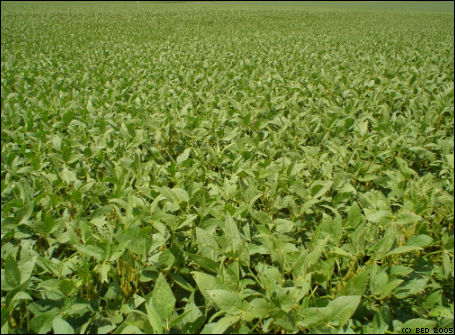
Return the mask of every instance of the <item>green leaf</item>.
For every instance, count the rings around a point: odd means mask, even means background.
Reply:
[[[26,223],[32,214],[33,212],[34,201],[29,201],[25,203],[23,207],[18,210],[16,214],[17,223],[18,225],[24,223]]]
[[[215,277],[202,272],[193,271],[192,274],[195,281],[199,289],[203,295],[207,300],[210,300],[211,298],[208,292],[210,290],[225,289],[225,286]]]
[[[164,333],[164,323],[162,319],[154,307],[153,298],[151,298],[145,306],[147,314],[147,317],[150,324],[152,326],[156,333],[160,334]]]
[[[97,265],[94,270],[98,273],[99,277],[99,279],[101,283],[108,282],[108,275],[111,270],[111,265],[109,264],[103,263]]]
[[[393,290],[399,286],[405,280],[399,279],[393,279],[389,281],[382,287],[379,297],[381,298],[379,299],[384,299],[392,294]]]
[[[144,334],[137,326],[133,325],[127,325],[121,330],[121,334]]]
[[[153,238],[150,227],[146,227],[142,228],[136,224],[132,224],[123,231],[119,231],[115,236],[118,241],[125,244],[127,249],[136,254],[140,255],[145,258],[153,242]]]
[[[33,299],[28,293],[21,291],[19,292],[17,292],[11,299],[10,303],[13,307],[14,306],[13,302],[23,300],[33,300]]]
[[[330,322],[333,326],[340,327],[346,324],[357,308],[360,302],[361,298],[360,296],[341,296],[330,302],[326,307],[320,308],[308,308],[303,310],[300,316],[300,321],[297,322],[298,327],[303,329],[310,328],[320,325],[324,325]]]
[[[170,249],[166,249],[159,255],[158,260],[157,266],[162,270],[169,271],[172,267],[176,260],[176,258]]]
[[[241,312],[243,308],[243,304],[241,299],[238,294],[233,293],[225,290],[208,290],[207,292],[209,296],[221,310],[229,314],[233,315],[237,315]]]
[[[306,257],[305,258],[305,267],[303,267],[307,270],[319,262],[321,256],[330,238],[327,236],[322,239],[317,240],[316,244],[312,249],[311,253]]]
[[[54,318],[52,322],[52,326],[54,333],[59,334],[74,334],[74,330],[72,326],[66,321],[60,317],[58,316]]]
[[[433,241],[432,237],[425,235],[422,234],[422,235],[413,236],[409,238],[410,239],[406,242],[406,246],[414,246],[423,248],[431,245]]]
[[[5,279],[7,284],[13,288],[17,286],[21,283],[21,275],[19,269],[15,260],[12,255],[10,255],[6,258],[5,265]]]
[[[271,266],[269,266],[263,263],[259,263],[256,267],[258,274],[259,279],[262,286],[266,291],[266,295],[271,296],[276,290],[279,284],[277,283],[281,282],[282,276],[278,268]]]
[[[92,245],[74,245],[74,249],[75,247],[81,254],[89,257],[93,257],[97,260],[100,261],[103,259],[104,255],[104,251],[102,248]]]
[[[384,235],[379,241],[374,248],[374,257],[377,259],[382,259],[389,251],[395,242],[396,238],[396,231],[393,229],[387,229]]]
[[[288,287],[278,288],[275,293],[276,295],[272,294],[272,300],[276,299],[279,303],[280,308],[286,313],[289,313],[294,307],[298,305],[300,301],[304,296],[305,292],[294,286],[295,287]]]
[[[330,251],[330,254],[338,255],[343,257],[352,258],[350,259],[355,259],[355,256],[352,254],[348,252],[343,249],[337,247],[333,247]]]
[[[355,312],[361,300],[361,295],[355,295],[353,296],[342,296],[337,298],[328,305],[331,312],[331,314],[329,318],[332,324],[336,324],[339,328],[340,327],[344,326]]]
[[[394,291],[394,295],[399,299],[403,299],[409,296],[418,294],[422,293],[426,286],[428,281],[428,279],[424,278],[420,279],[415,279],[410,281],[399,287]]]
[[[134,307],[136,308],[142,304],[144,301],[145,303],[145,299],[139,295],[136,294],[133,296],[134,300]]]
[[[29,279],[14,288],[7,293],[4,302],[5,302],[5,306],[7,310],[12,310],[14,306],[13,305],[15,304],[13,304],[15,300],[27,299],[26,297],[30,296],[25,292],[27,289],[30,283],[30,279]],[[19,299],[16,299],[16,297],[19,293]],[[2,288],[3,290],[3,286],[2,284]],[[3,275],[2,278],[3,280]]]
[[[219,266],[216,262],[208,258],[194,254],[188,253],[188,256],[198,265],[205,270],[211,272],[215,274],[217,274]]]
[[[362,213],[357,203],[354,203],[350,208],[348,212],[347,220],[348,226],[354,228],[359,225],[362,221]]]
[[[422,248],[417,246],[402,246],[394,249],[387,253],[386,256],[389,256],[399,254],[407,253],[411,251],[420,250],[422,250]]]
[[[383,210],[373,211],[369,210],[365,210],[366,218],[368,221],[379,224],[384,226],[390,224],[392,221],[392,215],[387,211]]]
[[[30,320],[30,329],[34,332],[39,334],[43,334],[47,333],[51,330],[53,325],[53,321],[56,315],[59,314],[58,310],[55,308],[51,310],[40,314],[38,314]]]
[[[444,277],[446,279],[448,279],[451,273],[453,277],[454,270],[453,269],[453,265],[451,265],[450,259],[448,254],[447,251],[444,250],[442,254],[442,265]]]
[[[1,333],[4,334],[9,334],[9,327],[8,320],[7,309],[6,308],[2,308],[1,311]]]
[[[296,227],[295,223],[289,220],[283,219],[276,219],[275,221],[274,219],[274,224],[276,224],[276,226],[275,230],[280,233],[285,234],[287,234],[293,232],[296,228]]]
[[[245,313],[244,317],[246,321],[251,321],[257,318],[262,319],[269,317],[272,310],[267,300],[263,298],[254,298],[253,300],[249,302],[248,307],[248,308],[245,312]]]
[[[242,263],[249,264],[249,255],[248,250],[245,245],[245,242],[240,234],[236,223],[233,219],[229,213],[227,213],[225,221],[224,230],[224,238],[218,240],[221,247],[232,257],[239,257]]]
[[[209,323],[205,325],[205,326],[201,332],[201,334],[223,334],[228,328],[236,323],[240,320],[240,316],[236,315],[232,316],[227,315],[213,323]]]
[[[196,235],[198,243],[198,246],[202,256],[209,258],[214,261],[216,261],[217,252],[216,251],[219,247],[217,243],[213,237],[205,230],[198,227],[196,227]]]
[[[416,318],[415,319],[411,319],[406,321],[402,326],[402,328],[409,328],[411,329],[411,333],[415,333],[417,328],[418,329],[432,329],[437,325],[436,321],[424,319]]]
[[[188,159],[189,155],[191,151],[191,148],[187,148],[182,152],[183,153],[179,155],[176,160],[178,164],[180,164]]]
[[[369,277],[369,269],[365,268],[360,271],[360,272],[350,279],[348,280],[343,289],[339,294],[339,296],[345,295],[347,296],[351,295],[355,295],[362,296],[367,286]]]
[[[110,325],[106,325],[104,326],[98,327],[97,332],[97,334],[107,334],[112,331],[112,330],[116,328],[115,327],[114,325],[108,324]]]
[[[400,276],[404,277],[414,271],[412,268],[406,266],[398,265],[392,265],[390,268],[390,275],[391,277],[396,276]]]
[[[171,272],[169,272],[169,276],[171,277],[174,282],[182,288],[190,292],[194,292],[195,288],[182,276],[178,274]]]
[[[312,198],[316,199],[324,195],[331,187],[333,183],[330,181],[316,181],[310,186],[310,190]]]
[[[87,104],[87,106],[86,107],[88,112],[90,113],[94,113],[96,111],[94,107],[93,108],[92,99],[93,98],[89,98]]]
[[[69,185],[77,181],[77,176],[75,172],[71,171],[70,171],[65,165],[60,174],[61,179],[68,185]]]
[[[166,199],[177,204],[181,203],[182,202],[188,202],[189,199],[188,194],[184,189],[179,188],[175,188],[171,189],[167,187],[163,187],[159,188],[159,190],[161,194],[163,194]]]
[[[376,295],[380,295],[382,293],[386,286],[388,281],[388,277],[387,273],[384,268],[378,272],[371,271],[373,272],[372,277],[371,289],[372,293]],[[377,265],[376,267],[372,267],[372,270],[377,269],[378,269]]]
[[[237,225],[233,219],[229,214],[226,215],[225,224],[225,229],[224,227],[226,237],[231,243],[237,247],[240,243],[242,240],[241,236],[237,227]]]
[[[453,320],[454,318],[454,313],[452,308],[440,306],[437,306],[430,311],[429,315],[432,317],[439,317],[451,319]]]
[[[27,249],[23,248],[21,251],[21,258],[18,264],[18,268],[20,272],[21,279],[21,283],[22,283],[31,278],[38,257],[37,256],[34,252],[28,251]]]
[[[176,300],[174,296],[172,291],[162,273],[160,273],[154,287],[152,295],[152,299],[153,305],[158,314],[165,320],[169,320],[173,313]]]
[[[52,137],[52,145],[55,150],[59,151],[61,150],[61,146],[62,140],[60,136],[56,134],[55,133]]]
[[[397,223],[404,225],[412,223],[421,221],[422,219],[422,217],[416,214],[409,211],[402,211],[398,214],[397,219]]]

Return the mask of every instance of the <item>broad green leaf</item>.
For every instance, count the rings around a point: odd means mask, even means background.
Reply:
[[[382,259],[392,247],[395,242],[396,238],[396,233],[394,229],[387,229],[383,237],[379,240],[374,248],[374,255],[376,259]]]
[[[394,294],[397,298],[402,299],[407,297],[411,295],[414,295],[422,293],[427,285],[428,279],[423,278],[421,279],[414,279],[405,283],[406,284],[399,286],[396,290],[395,288]]]
[[[19,224],[26,223],[32,214],[33,212],[34,201],[27,201],[29,202],[25,203],[23,207],[18,210],[16,214],[17,224]]]
[[[441,306],[437,306],[430,311],[429,315],[432,317],[441,317],[451,319],[453,320],[454,318],[454,313],[452,308],[445,307]]]
[[[84,256],[93,257],[97,260],[100,261],[103,259],[104,255],[104,250],[99,247],[92,245],[77,245],[73,246]]]
[[[444,276],[447,280],[452,273],[452,276],[454,272],[453,261],[451,265],[450,259],[448,255],[447,251],[444,250],[442,254],[442,265]]]
[[[211,298],[208,292],[210,290],[222,290],[226,289],[225,285],[224,285],[215,277],[202,272],[193,271],[192,274],[195,281],[199,289],[203,295],[207,300],[210,300]]]
[[[328,305],[331,312],[330,318],[330,322],[340,327],[344,326],[355,312],[359,304],[361,299],[361,295],[353,295],[351,296],[342,296],[337,298]]]
[[[146,310],[149,323],[152,326],[156,333],[161,334],[164,332],[164,323],[154,306],[153,299],[151,298],[145,305]]]
[[[72,326],[66,321],[60,317],[58,316],[54,318],[52,322],[52,327],[54,331],[54,333],[59,334],[74,334],[74,330]]]
[[[95,271],[98,273],[100,282],[108,282],[108,275],[111,270],[111,266],[110,264],[102,263],[104,264],[99,264],[95,267]]]
[[[383,299],[391,295],[395,288],[396,288],[405,280],[399,279],[393,279],[389,281],[388,281],[385,286],[382,287],[380,294],[380,299]]]
[[[179,163],[180,164],[188,159],[189,155],[191,151],[191,148],[187,148],[182,152],[183,153],[179,155],[176,160],[178,164]]]
[[[39,334],[44,334],[52,330],[54,317],[60,312],[55,308],[51,310],[37,315],[33,317],[30,321],[30,329]]]
[[[231,315],[233,316],[226,315],[215,322],[206,324],[206,326],[202,329],[201,334],[223,334],[228,328],[236,323],[240,320],[240,316],[236,315]]]
[[[361,272],[355,275],[355,276],[348,280],[341,292],[340,291],[339,296],[345,295],[348,296],[353,295],[357,295],[362,296],[367,286],[369,277],[369,269],[365,268],[364,269],[360,271]]]
[[[201,256],[193,254],[188,253],[188,255],[191,259],[193,261],[203,269],[212,273],[216,274],[218,271],[219,266],[216,262],[211,259]]]
[[[362,221],[362,213],[357,203],[354,203],[350,208],[348,212],[347,221],[348,226],[353,228],[360,224]]]
[[[21,283],[21,275],[19,269],[15,260],[12,255],[10,255],[6,258],[5,265],[5,279],[7,284],[13,288],[17,286]]]
[[[432,244],[433,240],[431,236],[420,234],[422,235],[417,235],[410,237],[408,241],[406,242],[406,246],[414,246],[423,248],[428,246]]]
[[[33,301],[33,299],[30,295],[25,292],[21,291],[20,291],[15,294],[14,295],[11,299],[8,307],[11,309],[13,309],[22,301]]]
[[[133,224],[125,229],[124,231],[119,231],[115,236],[118,242],[125,244],[127,249],[134,253],[140,255],[145,258],[151,246],[153,241],[153,237],[151,232],[151,228],[149,227],[140,228],[137,224]]]
[[[310,187],[311,196],[316,199],[322,196],[331,188],[332,184],[332,182],[328,181],[316,181],[318,182],[314,182]]]
[[[122,329],[121,334],[143,334],[143,333],[137,326],[133,325],[127,325]]]
[[[104,325],[106,326],[102,326],[97,329],[97,334],[107,334],[112,331],[115,327],[112,325]]]
[[[365,209],[366,218],[368,221],[379,224],[384,226],[390,224],[392,221],[392,215],[387,211],[383,210],[373,211],[370,210],[366,211]]]
[[[151,300],[152,298],[153,305],[158,314],[165,320],[169,320],[173,313],[176,300],[172,291],[163,275],[160,273],[154,287]]]
[[[191,286],[191,284],[182,276],[178,274],[170,272],[169,275],[175,283],[181,287],[182,288],[190,292],[193,292],[195,289],[195,287]]]
[[[398,265],[392,265],[389,272],[391,277],[396,276],[400,276],[404,277],[413,272],[414,270],[411,268],[406,266]]]
[[[2,334],[6,334],[9,333],[9,327],[8,320],[7,309],[6,308],[2,308],[1,311],[1,332]]]
[[[360,296],[341,296],[330,302],[326,307],[320,308],[308,308],[303,310],[297,325],[301,328],[311,328],[319,325],[323,325],[330,323],[337,327],[341,327],[348,322],[349,319],[356,310],[360,302],[361,298]]]
[[[21,251],[21,257],[19,262],[18,263],[18,268],[20,272],[21,278],[21,283],[22,283],[29,279],[32,275],[37,259],[37,255],[33,252],[24,248]]]
[[[262,298],[254,298],[253,300],[249,302],[248,307],[248,308],[245,312],[245,320],[250,321],[251,321],[257,318],[262,319],[269,317],[272,310],[271,306],[270,305],[266,299]]]
[[[242,301],[238,294],[233,293],[225,290],[207,290],[208,295],[222,311],[224,311],[229,314],[235,315],[239,314],[242,310],[243,306]]]
[[[399,254],[407,253],[411,251],[420,250],[422,250],[422,248],[417,246],[412,246],[406,245],[408,246],[404,246],[398,247],[392,250],[385,255],[388,256]]]
[[[412,333],[416,332],[418,328],[419,329],[431,329],[435,327],[437,323],[436,321],[419,318],[414,318],[416,319],[411,319],[406,321],[402,326],[404,328],[410,328]]]
[[[93,113],[95,112],[95,108],[93,106],[92,102],[92,98],[89,98],[89,99],[86,106],[87,110],[89,113]]]
[[[422,220],[422,217],[416,214],[409,211],[402,211],[398,214],[396,222],[400,224],[405,224],[403,225],[409,224],[414,222],[418,222]]]
[[[166,249],[159,255],[157,265],[161,270],[169,271],[172,267],[174,264],[176,260],[176,258],[172,252],[168,249]]]
[[[77,181],[77,176],[75,172],[70,170],[69,170],[65,165],[60,174],[61,179],[68,185],[69,185]]]
[[[196,227],[196,236],[198,241],[198,245],[202,256],[212,259],[214,261],[216,261],[216,257],[217,253],[216,251],[219,247],[217,243],[213,237],[205,230],[198,227]]]

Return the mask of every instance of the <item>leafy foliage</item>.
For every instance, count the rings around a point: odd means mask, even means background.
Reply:
[[[300,4],[236,5],[232,4],[72,3],[35,4],[2,2],[1,39],[1,222],[1,333],[288,333],[372,333],[399,332],[402,327],[453,327],[454,221],[454,57],[453,12],[387,11],[313,7]]]

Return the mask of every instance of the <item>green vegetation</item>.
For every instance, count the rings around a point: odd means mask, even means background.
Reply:
[[[399,4],[261,3],[25,3],[1,2],[1,333],[275,333],[399,333],[403,327],[454,327],[454,31],[453,3]]]

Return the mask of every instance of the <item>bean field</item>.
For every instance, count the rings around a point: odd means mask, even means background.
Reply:
[[[163,333],[396,333],[420,331],[454,333],[454,25],[453,2],[41,2],[1,2],[1,333],[90,333],[94,334]]]

